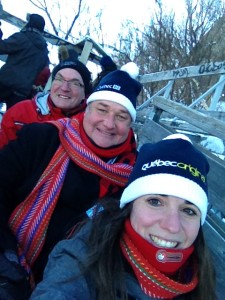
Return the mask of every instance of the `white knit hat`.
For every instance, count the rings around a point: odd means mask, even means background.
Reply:
[[[127,186],[123,192],[120,201],[120,207],[122,208],[128,203],[142,196],[149,194],[160,194],[173,196],[185,199],[198,207],[201,213],[201,224],[203,224],[205,220],[207,212],[208,200],[207,193],[208,195],[207,179],[206,177],[209,170],[209,165],[207,160],[201,152],[195,148],[187,136],[180,134],[174,134],[159,142],[154,144],[147,143],[142,146],[138,155],[138,157],[128,182]]]

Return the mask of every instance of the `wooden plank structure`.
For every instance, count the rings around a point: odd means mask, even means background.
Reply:
[[[204,233],[213,257],[216,266],[217,276],[217,289],[218,299],[222,299],[225,292],[225,278],[224,274],[225,264],[225,223],[213,211],[218,211],[225,216],[225,186],[224,182],[225,178],[225,162],[195,142],[192,143],[203,152],[207,157],[210,165],[209,180],[209,209],[206,222],[204,226]],[[189,124],[198,127],[204,132],[222,139],[225,140],[225,123],[203,113],[162,97],[155,97],[153,100],[154,109],[153,114],[145,119],[144,123],[133,125],[138,135],[139,146],[147,142],[157,142],[169,134],[177,132],[173,127],[165,126],[161,119],[162,114],[166,112],[175,117],[184,120]]]
[[[225,82],[225,62],[224,61],[220,62],[216,62],[204,63],[200,65],[196,66],[192,66],[180,68],[172,70],[164,71],[148,74],[140,75],[139,79],[141,83],[146,84],[153,82],[164,82],[168,81],[164,87],[153,95],[137,108],[139,110],[151,103],[154,97],[162,95],[166,98],[170,100],[170,93],[172,89],[174,82],[180,79],[196,78],[195,81],[200,77],[205,76],[220,75],[218,81],[211,87],[203,93],[201,95],[198,99],[193,99],[189,107],[193,107],[193,108],[203,100],[210,95],[212,95],[209,110],[215,110],[217,104],[221,97],[222,92],[224,88]]]

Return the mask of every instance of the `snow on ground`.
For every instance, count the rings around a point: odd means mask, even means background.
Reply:
[[[201,146],[205,147],[205,148],[214,153],[219,154],[223,154],[225,150],[224,142],[220,138],[213,136],[208,136],[200,142]]]
[[[224,113],[225,109],[225,102],[223,101],[219,101],[216,108],[216,111],[223,111]]]

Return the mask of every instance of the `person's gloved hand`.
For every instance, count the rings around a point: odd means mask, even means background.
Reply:
[[[0,253],[0,299],[3,300],[24,300],[29,298],[30,291],[29,280],[26,272],[23,267],[19,264],[13,261],[9,261],[4,255],[5,254]]]

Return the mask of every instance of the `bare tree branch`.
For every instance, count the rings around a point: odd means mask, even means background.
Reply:
[[[55,19],[52,14],[53,7],[58,7],[58,11],[60,11],[60,2],[58,1],[52,2],[48,2],[52,5],[50,7],[46,0],[29,0],[32,4],[41,10],[44,11],[47,16],[49,20],[55,35],[59,36],[59,32],[62,32],[61,28],[60,30],[61,24],[61,20],[59,20],[59,25],[55,24],[54,19]],[[81,10],[81,8],[83,0],[78,0],[78,5],[77,12],[74,17],[69,28],[64,37],[64,39],[66,39],[67,40],[70,35],[73,28],[77,19],[79,18]]]
[[[79,0],[78,6],[78,10],[76,15],[75,15],[70,27],[66,35],[65,34],[65,39],[67,40],[70,34],[77,19],[79,18],[81,9],[82,1],[84,0]]]

